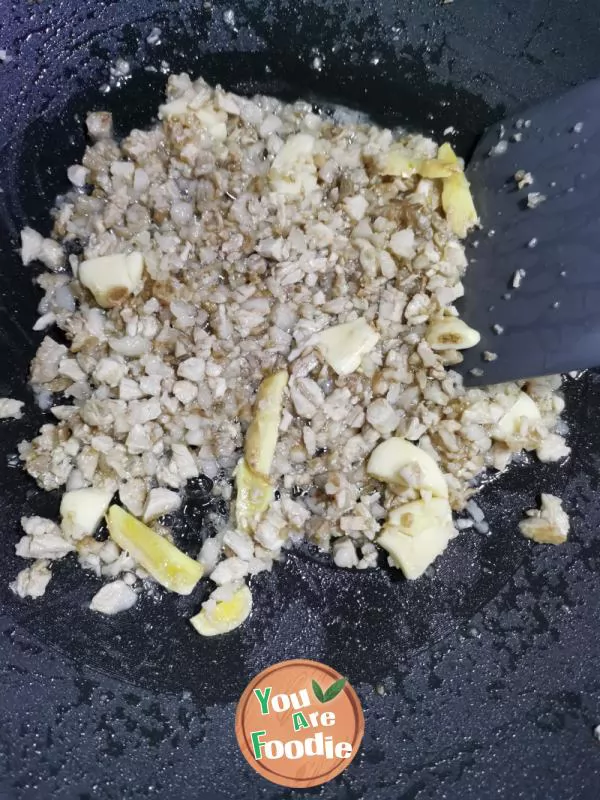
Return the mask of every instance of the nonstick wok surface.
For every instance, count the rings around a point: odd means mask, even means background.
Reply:
[[[0,496],[2,500],[1,597],[0,796],[10,798],[279,798],[284,797],[365,798],[597,798],[600,785],[600,746],[591,733],[600,720],[597,631],[600,498],[598,494],[600,379],[594,372],[566,382],[572,457],[564,467],[528,462],[488,485],[479,498],[493,533],[461,535],[437,564],[434,577],[410,584],[388,570],[360,572],[333,569],[329,559],[306,547],[291,551],[282,566],[253,580],[255,611],[246,626],[212,642],[200,639],[185,621],[208,592],[202,585],[191,597],[144,598],[133,612],[106,619],[87,610],[98,583],[67,560],[57,565],[47,595],[40,601],[18,601],[6,587],[23,563],[13,555],[21,514],[55,515],[60,498],[41,492],[15,464],[16,444],[35,432],[43,420],[26,385],[28,364],[42,336],[31,331],[38,294],[16,254],[19,228],[28,223],[47,233],[52,200],[67,187],[65,167],[78,159],[85,145],[82,120],[87,109],[112,109],[118,132],[150,124],[166,80],[161,62],[244,93],[261,92],[359,108],[383,124],[401,124],[437,135],[453,124],[457,149],[467,156],[479,132],[509,112],[600,73],[600,31],[594,2],[421,2],[105,2],[3,2],[0,41],[13,60],[0,66],[0,394],[28,400],[25,419],[3,424],[0,445]],[[255,775],[240,756],[233,732],[235,702],[253,674],[278,661],[301,656],[324,661],[350,678],[365,708],[366,734],[360,754],[344,774],[319,790],[285,792]],[[542,490],[562,496],[574,523],[570,543],[560,548],[533,546],[519,535],[516,523]],[[119,55],[131,61],[132,76],[106,94],[98,87],[109,82],[109,67]],[[201,503],[173,524],[192,548],[201,523]],[[159,45],[145,42],[154,26],[163,31]],[[227,24],[222,13],[233,9],[236,24]],[[316,54],[323,60],[320,72],[311,67]]]

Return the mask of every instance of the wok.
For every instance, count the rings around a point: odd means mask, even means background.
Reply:
[[[0,792],[5,798],[294,798],[307,795],[348,800],[400,798],[597,798],[600,788],[600,748],[592,729],[600,722],[598,621],[600,398],[600,378],[594,371],[565,382],[572,457],[565,466],[527,462],[486,486],[480,497],[492,534],[463,533],[437,564],[434,577],[410,584],[388,570],[360,572],[334,569],[328,558],[308,548],[294,549],[274,572],[253,579],[255,609],[248,623],[230,635],[208,641],[199,638],[185,621],[208,592],[203,586],[191,597],[145,597],[132,612],[105,618],[86,609],[98,582],[66,560],[55,566],[53,581],[42,601],[18,601],[6,586],[23,564],[14,554],[21,514],[56,515],[59,497],[41,492],[15,463],[16,444],[36,431],[44,419],[27,386],[27,367],[41,336],[32,331],[39,294],[16,252],[19,230],[25,223],[48,233],[52,200],[67,187],[66,167],[78,159],[85,145],[82,120],[87,109],[111,109],[119,134],[151,123],[169,71],[188,71],[241,93],[260,92],[356,107],[384,125],[402,125],[437,136],[453,125],[457,150],[467,157],[480,131],[506,114],[600,73],[600,32],[596,3],[579,0],[500,0],[496,2],[422,0],[213,2],[75,0],[1,1],[0,44],[11,60],[0,63],[0,394],[28,401],[24,419],[1,424],[0,493],[2,500],[1,582]],[[272,663],[301,656],[323,661],[346,675],[357,690],[365,709],[366,733],[359,756],[341,776],[319,789],[286,791],[255,775],[240,755],[234,736],[234,705],[251,677]],[[519,535],[516,523],[542,490],[561,495],[574,523],[570,542],[559,549],[532,545]],[[202,503],[174,524],[190,547],[200,536]],[[132,65],[128,79],[111,82],[109,68],[119,56]],[[158,44],[146,41],[153,27],[161,30]]]

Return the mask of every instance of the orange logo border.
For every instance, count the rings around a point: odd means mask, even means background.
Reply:
[[[264,684],[274,674],[290,668],[307,668],[320,671],[331,682],[343,677],[336,670],[320,662],[307,659],[293,659],[272,665],[255,676],[244,690],[236,708],[235,731],[239,747],[247,762],[263,777],[273,783],[290,788],[308,788],[324,784],[337,776],[349,765],[356,755],[364,734],[364,716],[359,698],[354,689],[349,683],[345,684],[342,691],[350,702],[355,723],[354,730],[350,743],[352,747],[352,754],[350,758],[337,759],[328,771],[322,774],[296,778],[282,774],[262,760],[255,758],[248,732],[245,727],[245,718],[248,712],[248,706],[251,700],[256,700],[254,693],[259,684]]]

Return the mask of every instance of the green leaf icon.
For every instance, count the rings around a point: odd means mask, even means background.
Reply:
[[[324,694],[324,700],[321,702],[328,702],[332,700],[341,692],[344,687],[346,683],[346,679],[343,677],[331,684]]]
[[[323,691],[317,681],[313,679],[312,682],[312,688],[316,698],[319,702],[323,703],[325,702],[324,695]]]
[[[326,703],[334,699],[342,690],[346,682],[346,678],[342,677],[331,684],[324,693],[322,689],[316,680],[312,679],[312,684],[313,692],[318,701],[322,703]]]

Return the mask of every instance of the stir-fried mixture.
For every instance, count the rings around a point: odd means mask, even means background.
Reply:
[[[461,162],[448,145],[358,122],[338,113],[315,113],[307,103],[285,104],[271,97],[241,98],[183,74],[169,79],[167,100],[154,127],[115,140],[110,113],[94,111],[86,120],[91,142],[80,163],[67,169],[72,188],[57,204],[51,240],[28,228],[22,232],[23,264],[40,260],[48,269],[36,278],[44,293],[35,330],[47,331],[31,367],[31,385],[53,418],[18,449],[25,468],[43,490],[63,490],[60,521],[26,517],[16,552],[32,562],[11,585],[18,595],[38,597],[46,590],[53,560],[72,556],[106,582],[91,601],[91,609],[110,614],[132,607],[149,581],[186,595],[205,577],[217,586],[191,622],[203,636],[226,632],[243,622],[251,611],[250,576],[273,568],[287,545],[302,538],[329,552],[339,568],[375,568],[382,549],[409,580],[421,577],[461,528],[453,514],[467,508],[483,470],[505,470],[516,453],[533,450],[542,461],[560,460],[570,452],[555,427],[563,407],[558,377],[466,390],[453,367],[462,361],[461,350],[477,345],[480,335],[459,319],[454,303],[463,293],[461,278],[468,263],[461,241],[478,222]],[[184,553],[160,519],[179,510],[188,483],[201,475],[214,480],[213,492],[230,502],[231,515],[210,539],[199,529],[196,551]],[[541,527],[554,524],[543,510],[523,523],[524,534],[539,539]],[[0,400],[0,416],[20,415],[21,404]],[[108,539],[96,534],[106,515]],[[67,345],[57,342],[56,327],[66,336]]]

